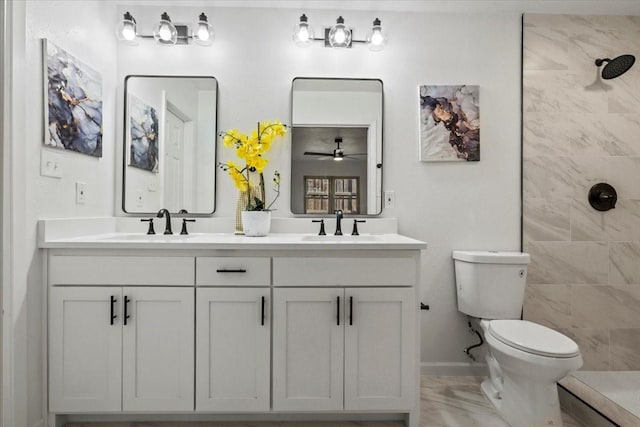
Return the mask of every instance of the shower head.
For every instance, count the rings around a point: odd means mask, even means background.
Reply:
[[[630,69],[633,65],[635,61],[635,56],[626,54],[619,56],[613,59],[606,58],[600,59],[596,59],[595,63],[598,67],[602,66],[604,62],[608,62],[607,63],[602,70],[602,79],[611,79],[616,78],[620,76]]]

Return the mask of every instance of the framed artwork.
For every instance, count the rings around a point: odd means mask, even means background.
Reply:
[[[424,85],[419,87],[419,118],[420,122],[419,133],[419,155],[420,161],[480,161],[480,126],[479,103],[479,86],[465,85]]]
[[[129,94],[128,112],[130,151],[130,166],[146,170],[151,172],[158,173],[158,117],[156,109],[134,96]]]
[[[102,78],[99,73],[63,49],[48,40],[43,39],[43,51],[45,102],[44,101],[45,134],[44,145],[82,153],[97,157],[102,157],[103,115],[102,110]]]

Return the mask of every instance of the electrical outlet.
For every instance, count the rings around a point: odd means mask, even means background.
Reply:
[[[136,203],[137,207],[143,207],[144,198],[142,189],[141,191],[139,188],[136,192]]]
[[[76,182],[76,204],[84,204],[86,200],[86,183],[82,182]]]
[[[384,204],[385,208],[389,209],[390,208],[395,208],[395,191],[388,190],[390,191],[384,191]]]

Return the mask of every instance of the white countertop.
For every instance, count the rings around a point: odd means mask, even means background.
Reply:
[[[95,217],[97,218],[77,218],[43,219],[38,221],[38,247],[48,249],[164,249],[255,250],[411,250],[426,249],[426,243],[397,233],[397,219],[367,219],[366,231],[357,237],[349,234],[338,236],[328,233],[325,237],[317,234],[318,226],[309,219],[281,219],[273,221],[271,234],[263,237],[249,237],[226,232],[233,229],[233,218],[211,219],[199,219],[196,224],[191,224],[189,229],[193,231],[188,235],[163,235],[160,226],[155,227],[161,234],[145,235],[146,225],[140,223],[140,218]],[[173,224],[175,229],[179,222]],[[327,229],[333,230],[334,226]]]
[[[341,236],[292,233],[273,233],[263,237],[250,237],[228,233],[194,233],[187,235],[165,235],[161,234],[151,235],[140,233],[109,233],[63,238],[43,238],[39,243],[39,248],[96,249],[203,249],[222,250],[226,249],[237,250],[243,249],[250,250],[352,250],[356,249],[365,250],[382,250],[399,249],[412,250],[425,248],[427,243],[397,234],[363,234],[359,236],[345,235]]]

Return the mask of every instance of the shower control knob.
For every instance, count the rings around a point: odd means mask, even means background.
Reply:
[[[598,211],[607,211],[614,208],[617,201],[617,192],[612,186],[606,183],[597,183],[589,190],[588,199],[591,206]]]

